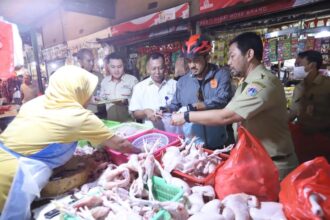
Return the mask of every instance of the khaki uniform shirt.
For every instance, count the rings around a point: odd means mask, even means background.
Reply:
[[[28,101],[37,97],[38,95],[38,88],[36,84],[26,85],[28,84],[22,83],[20,90],[21,90],[21,93],[23,93],[24,97],[22,101],[22,103],[26,103]]]
[[[319,132],[326,131],[330,131],[330,78],[320,75],[318,75],[309,86],[305,80],[296,85],[293,95],[292,102],[290,109],[292,111],[298,116],[298,121],[302,126],[304,130],[314,132],[312,131]]]
[[[294,147],[288,127],[288,117],[286,107],[286,101],[283,87],[279,79],[264,68],[263,65],[259,65],[247,76],[243,82],[237,89],[234,97],[226,107],[228,109],[233,111],[244,118],[242,125],[250,132],[259,139],[271,157],[287,156],[293,154],[294,154]]]
[[[133,88],[138,82],[137,78],[132,75],[124,74],[119,82],[115,82],[111,80],[111,75],[104,78],[101,84],[101,99],[108,101],[115,100],[131,99]],[[107,119],[117,121],[124,122],[130,120],[132,120],[130,115],[128,111],[128,105],[118,105],[110,102],[106,104],[107,114]]]

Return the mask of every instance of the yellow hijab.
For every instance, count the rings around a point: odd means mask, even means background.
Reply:
[[[91,73],[79,67],[70,65],[59,68],[51,77],[50,76],[49,85],[45,92],[45,99],[44,103],[46,109],[54,109],[66,107],[75,107],[79,106],[82,107],[89,100],[93,93],[97,85],[98,81],[98,77]]]

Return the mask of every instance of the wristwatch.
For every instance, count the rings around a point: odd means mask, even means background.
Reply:
[[[197,111],[197,108],[191,104],[188,104],[187,107],[188,111]]]
[[[189,116],[189,111],[185,111],[187,112],[184,112],[184,120],[189,123],[190,123]]]

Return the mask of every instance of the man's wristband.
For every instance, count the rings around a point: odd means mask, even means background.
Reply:
[[[189,123],[190,123],[189,116],[189,111],[185,111],[187,112],[184,112],[184,120]]]

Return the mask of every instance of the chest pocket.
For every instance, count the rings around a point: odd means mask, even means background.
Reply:
[[[121,95],[126,96],[131,96],[132,93],[132,89],[129,85],[125,84],[121,86],[120,91]]]
[[[315,114],[329,114],[330,112],[330,93],[324,93],[322,94],[315,94],[313,98],[313,103],[315,111]]]

